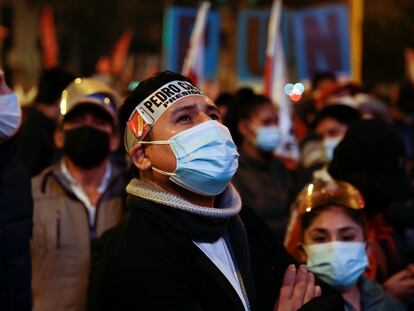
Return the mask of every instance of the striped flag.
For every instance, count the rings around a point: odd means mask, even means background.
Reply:
[[[40,32],[41,42],[43,54],[43,66],[45,69],[54,67],[58,65],[58,47],[56,33],[55,25],[52,8],[49,4],[43,7],[40,18]]]
[[[207,25],[207,16],[211,5],[209,1],[204,1],[200,6],[198,10],[196,18],[195,23],[191,36],[188,49],[185,57],[182,70],[182,74],[190,78],[193,83],[201,88],[204,81],[204,47],[205,43],[204,41],[206,25]]]
[[[288,97],[284,92],[284,86],[287,80],[286,62],[283,47],[282,35],[280,30],[282,10],[282,0],[274,0],[272,5],[268,28],[268,34],[266,52],[265,75],[265,93],[279,108],[279,125],[281,132],[281,146],[275,151],[279,156],[297,161],[299,157],[298,145],[292,130],[292,105]]]

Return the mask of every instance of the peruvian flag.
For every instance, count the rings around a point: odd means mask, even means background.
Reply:
[[[291,159],[297,161],[299,158],[299,151],[297,142],[292,132],[292,105],[288,97],[284,92],[284,87],[287,80],[287,74],[282,35],[280,30],[282,10],[282,0],[274,0],[272,5],[268,28],[268,34],[266,52],[265,75],[265,94],[272,99],[273,103],[279,107],[279,125],[281,132],[281,146],[274,152],[282,157]]]
[[[204,1],[200,6],[198,10],[196,18],[195,23],[191,36],[188,49],[185,57],[182,70],[182,74],[190,79],[196,86],[201,87],[204,82],[204,47],[205,43],[204,41],[206,25],[207,25],[207,16],[211,5],[209,1]]]

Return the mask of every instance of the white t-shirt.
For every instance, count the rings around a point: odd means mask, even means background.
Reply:
[[[232,259],[229,251],[225,242],[224,238],[220,237],[216,242],[212,243],[208,243],[194,242],[197,247],[210,259],[223,274],[233,287],[237,293],[242,302],[244,306],[245,310],[249,310],[248,304],[243,294],[243,292],[238,279],[236,270]]]

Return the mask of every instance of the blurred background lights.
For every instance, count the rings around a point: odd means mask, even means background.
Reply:
[[[285,94],[289,96],[290,96],[290,95],[292,92],[294,88],[294,85],[290,83],[289,83],[285,85],[284,90]]]
[[[292,84],[293,83],[289,83],[285,85],[284,90],[285,94],[290,97],[291,100],[295,102],[299,101],[302,97],[302,95],[305,89],[303,84],[302,83],[298,83]]]
[[[131,81],[128,86],[128,90],[131,92],[138,86],[140,82],[138,81]]]

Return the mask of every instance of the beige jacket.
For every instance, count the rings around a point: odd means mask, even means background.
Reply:
[[[125,190],[125,183],[123,177],[113,169],[111,179],[96,208],[95,227],[90,229],[86,208],[71,191],[67,180],[62,174],[58,164],[46,170],[32,180],[34,208],[33,217],[33,235],[31,243],[32,269],[32,284],[33,310],[73,311],[85,309],[90,269],[91,245],[91,239],[100,235],[118,223],[122,215],[122,209]]]

